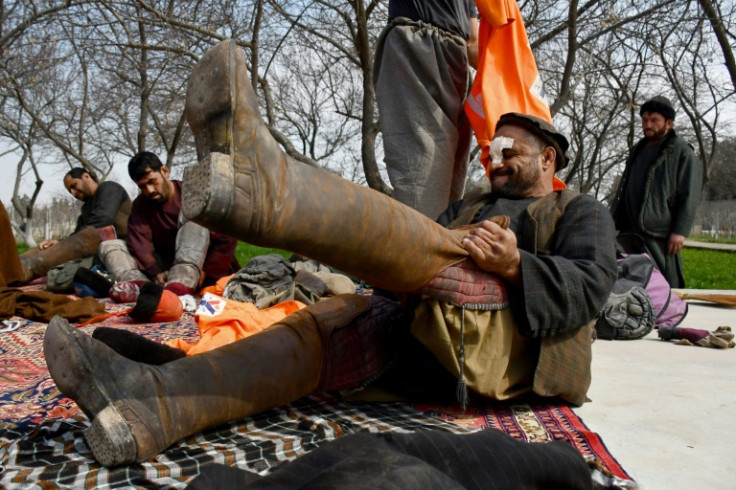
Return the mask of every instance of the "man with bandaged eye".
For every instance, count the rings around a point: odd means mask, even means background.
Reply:
[[[264,127],[241,53],[232,41],[223,42],[205,55],[189,83],[186,113],[199,147],[200,162],[184,171],[181,208],[190,220],[249,242],[290,250],[329,265],[393,294],[342,295],[303,308],[259,333],[208,352],[156,366],[130,361],[57,317],[49,325],[44,343],[46,363],[61,392],[74,399],[92,421],[85,437],[96,459],[107,466],[145,461],[178,440],[205,429],[283,405],[315,391],[360,390],[370,383],[408,398],[467,401],[468,395],[503,400],[528,395],[558,397],[577,405],[584,403],[590,382],[591,344],[594,319],[607,299],[616,276],[613,222],[606,208],[589,196],[555,188],[554,173],[566,165],[568,141],[552,125],[536,117],[513,113],[503,115],[496,126],[494,147],[501,159],[490,172],[491,192],[451,205],[437,223],[385,195],[347,181],[322,170],[291,161]]]

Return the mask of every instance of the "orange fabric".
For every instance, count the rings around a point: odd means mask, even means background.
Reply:
[[[167,322],[178,321],[181,317],[183,313],[183,305],[176,294],[168,290],[164,289],[163,291],[155,312],[151,318],[150,322]]]
[[[535,61],[523,23],[520,10],[515,0],[475,0],[480,15],[478,45],[479,51],[478,68],[471,91],[465,106],[465,110],[481,150],[481,162],[488,174],[490,168],[489,159],[490,143],[495,132],[495,126],[501,115],[510,112],[515,112],[533,115],[552,123],[552,119],[549,107],[542,94],[542,86]],[[566,184],[555,178],[555,190],[564,189]]]
[[[231,274],[223,277],[217,280],[215,284],[201,289],[199,293],[201,297],[206,293],[210,293],[218,296],[222,296],[224,292],[225,287],[229,281],[235,274]]]
[[[306,306],[302,303],[297,301],[286,301],[263,310],[258,310],[254,304],[230,300],[210,293],[205,293],[195,314],[195,318],[198,324],[201,339],[193,344],[180,339],[165,342],[170,346],[184,350],[189,355],[205,352],[236,341],[256,333],[281,320],[290,314]]]

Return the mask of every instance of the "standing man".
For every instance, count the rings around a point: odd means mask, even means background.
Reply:
[[[657,96],[641,105],[640,112],[644,137],[632,149],[611,207],[619,237],[619,242],[627,252],[634,253],[645,251],[649,253],[673,289],[685,287],[680,252],[693,226],[696,210],[701,198],[703,174],[702,163],[696,158],[690,145],[677,135],[673,127],[676,112],[667,97]]]
[[[140,189],[140,194],[133,202],[128,225],[127,245],[120,240],[105,241],[101,249],[101,255],[107,268],[118,281],[141,280],[149,279],[180,295],[191,294],[202,284],[212,284],[219,278],[236,271],[239,267],[234,256],[237,240],[217,233],[211,233],[205,228],[187,220],[181,214],[181,181],[169,179],[169,170],[156,155],[150,152],[137,153],[129,162],[128,169],[130,177]]]
[[[463,109],[471,83],[469,65],[475,67],[477,60],[477,11],[472,0],[451,1],[389,0],[389,21],[377,43],[374,70],[374,80],[384,147],[384,158],[393,191],[392,197],[435,220],[451,201],[462,198],[465,183],[471,137],[471,129]]]
[[[127,237],[127,223],[131,208],[131,202],[127,193],[120,184],[110,181],[100,183],[84,168],[78,167],[70,170],[64,177],[63,182],[68,192],[83,204],[74,233],[62,241],[53,239],[43,241],[37,249],[31,250],[20,256],[24,272],[23,283],[44,275],[52,268],[72,260],[84,258],[94,254],[100,242],[97,229],[113,226],[118,237],[123,238]]]

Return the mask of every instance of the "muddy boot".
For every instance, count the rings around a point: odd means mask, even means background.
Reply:
[[[61,240],[50,248],[43,250],[36,248],[28,251],[20,256],[20,260],[23,273],[22,282],[27,282],[46,275],[50,269],[71,260],[84,258],[94,255],[101,242],[98,232],[94,227],[90,226]]]
[[[215,426],[291,402],[321,387],[327,389],[341,384],[339,378],[334,382],[323,379],[323,372],[354,376],[357,369],[372,362],[361,360],[362,340],[368,336],[359,331],[353,339],[359,350],[347,362],[359,361],[360,365],[336,365],[337,359],[325,364],[325,352],[337,331],[347,329],[357,317],[371,312],[370,299],[355,295],[345,295],[301,309],[260,333],[211,351],[155,366],[134,362],[118,354],[106,345],[70,326],[67,321],[56,315],[49,324],[44,341],[44,355],[51,375],[61,392],[74,400],[92,422],[84,434],[96,460],[106,467],[144,461],[184,437]],[[364,378],[377,374],[365,371]],[[347,340],[343,338],[337,346],[344,346]],[[360,380],[352,378],[349,383],[354,384]]]
[[[283,152],[261,119],[256,98],[245,65],[244,53],[230,40],[221,43],[206,53],[195,68],[188,85],[186,115],[196,141],[199,163],[187,168],[183,174],[182,209],[186,217],[212,230],[261,246],[279,248],[299,253],[366,281],[374,286],[399,291],[413,291],[428,282],[438,271],[468,256],[461,243],[464,231],[446,229],[418,212],[374,190],[350,182],[323,170],[294,161]]]
[[[174,263],[169,271],[166,287],[179,295],[188,294],[193,294],[198,287],[203,277],[202,270],[209,246],[210,234],[209,230],[193,222],[184,220],[185,221],[179,228],[176,238],[176,249]]]
[[[125,241],[118,239],[104,241],[100,245],[98,255],[105,268],[113,277],[116,282],[139,281],[148,281],[148,278],[138,268],[135,260],[130,253],[125,242]]]

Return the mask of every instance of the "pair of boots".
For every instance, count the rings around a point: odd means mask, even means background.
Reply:
[[[184,221],[179,228],[176,238],[175,247],[176,252],[174,263],[168,272],[166,288],[178,295],[193,294],[202,282],[203,276],[202,269],[205,261],[210,239],[209,230],[191,221]],[[138,268],[137,264],[123,240],[116,239],[102,242],[99,248],[99,255],[107,271],[112,274],[117,284],[111,292],[111,297],[118,302],[133,302],[137,300],[140,286],[149,280]]]
[[[186,217],[210,229],[259,245],[290,250],[334,267],[378,287],[399,291],[414,291],[428,282],[441,270],[468,257],[461,243],[466,231],[445,229],[417,212],[373,190],[349,182],[327,172],[290,160],[274,141],[259,116],[257,101],[246,70],[244,53],[231,41],[226,41],[207,52],[195,69],[188,85],[186,115],[195,137],[200,163],[184,170],[182,207]],[[136,363],[118,355],[105,345],[74,329],[59,317],[50,323],[43,346],[50,373],[62,393],[72,397],[93,422],[85,436],[97,461],[107,466],[143,461],[181,438],[216,425],[288,403],[317,389],[342,389],[375,375],[385,363],[380,347],[366,362],[352,352],[367,352],[370,345],[384,345],[385,334],[339,336],[359,316],[374,310],[364,297],[345,296],[318,303],[296,313],[259,334],[209,352],[157,366]],[[345,347],[363,345],[357,350]]]

